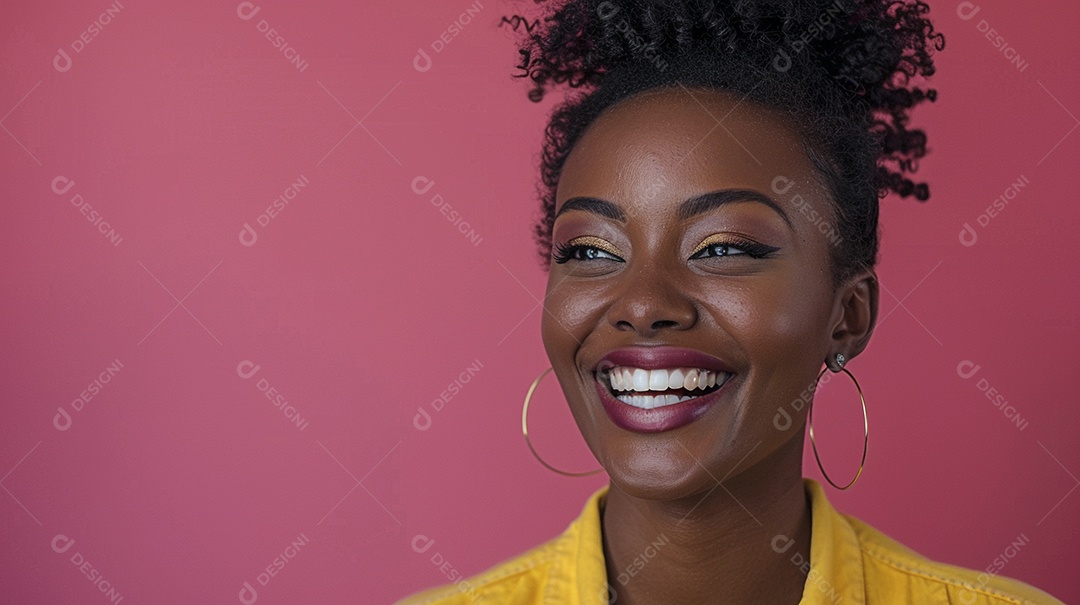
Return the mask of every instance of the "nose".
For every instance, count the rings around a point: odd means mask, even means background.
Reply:
[[[670,270],[666,270],[658,264],[650,266],[640,266],[624,273],[624,282],[620,288],[616,299],[608,310],[608,322],[619,331],[636,331],[641,337],[654,337],[662,330],[687,330],[697,322],[698,314],[696,306],[683,292]]]

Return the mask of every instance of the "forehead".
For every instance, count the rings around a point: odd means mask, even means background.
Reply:
[[[803,141],[790,118],[726,91],[674,87],[648,91],[626,99],[606,110],[587,128],[565,161],[557,190],[556,207],[573,196],[597,196],[628,206],[665,200],[680,201],[707,191],[729,188],[755,189],[776,198],[774,184],[779,177],[799,183],[802,190],[819,189],[818,176],[806,154]]]

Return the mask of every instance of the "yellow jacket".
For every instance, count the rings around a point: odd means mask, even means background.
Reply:
[[[792,560],[808,574],[801,605],[835,605],[912,603],[965,605],[1062,604],[1058,599],[1020,581],[931,561],[854,518],[837,512],[829,503],[820,484],[810,479],[803,480],[811,505],[812,530],[809,566],[805,561]],[[610,596],[601,538],[601,508],[609,485],[591,495],[579,517],[560,536],[470,578],[423,591],[399,601],[398,605],[450,605],[493,604],[580,605],[607,604]],[[610,586],[617,593],[618,581]]]

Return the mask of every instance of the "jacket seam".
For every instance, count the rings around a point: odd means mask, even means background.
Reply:
[[[951,586],[964,589],[990,597],[1001,599],[1013,604],[1022,605],[1025,601],[1019,597],[1014,596],[984,587],[981,588],[958,580],[937,575],[924,569],[918,568],[904,564],[873,548],[862,546],[861,549],[863,553],[883,563],[903,572],[926,579],[936,581]]]
[[[504,580],[514,575],[534,569],[542,564],[550,562],[553,556],[551,544],[541,552],[536,554],[527,561],[501,571],[493,576],[485,578],[482,583],[478,583],[473,586],[474,590],[482,589],[490,586],[496,582]],[[451,586],[447,586],[444,592],[432,596],[417,605],[427,605],[440,602],[450,596],[459,593],[468,595],[457,587],[461,582],[456,582]]]

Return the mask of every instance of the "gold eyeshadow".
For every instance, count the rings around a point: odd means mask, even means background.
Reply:
[[[713,234],[704,239],[694,250],[691,255],[692,256],[714,245],[721,244],[733,245],[733,239],[743,239],[741,238],[733,238],[730,234],[716,233],[718,234]]]
[[[590,246],[616,256],[621,256],[621,252],[611,244],[605,240],[594,236],[580,236],[568,240],[566,246]]]

